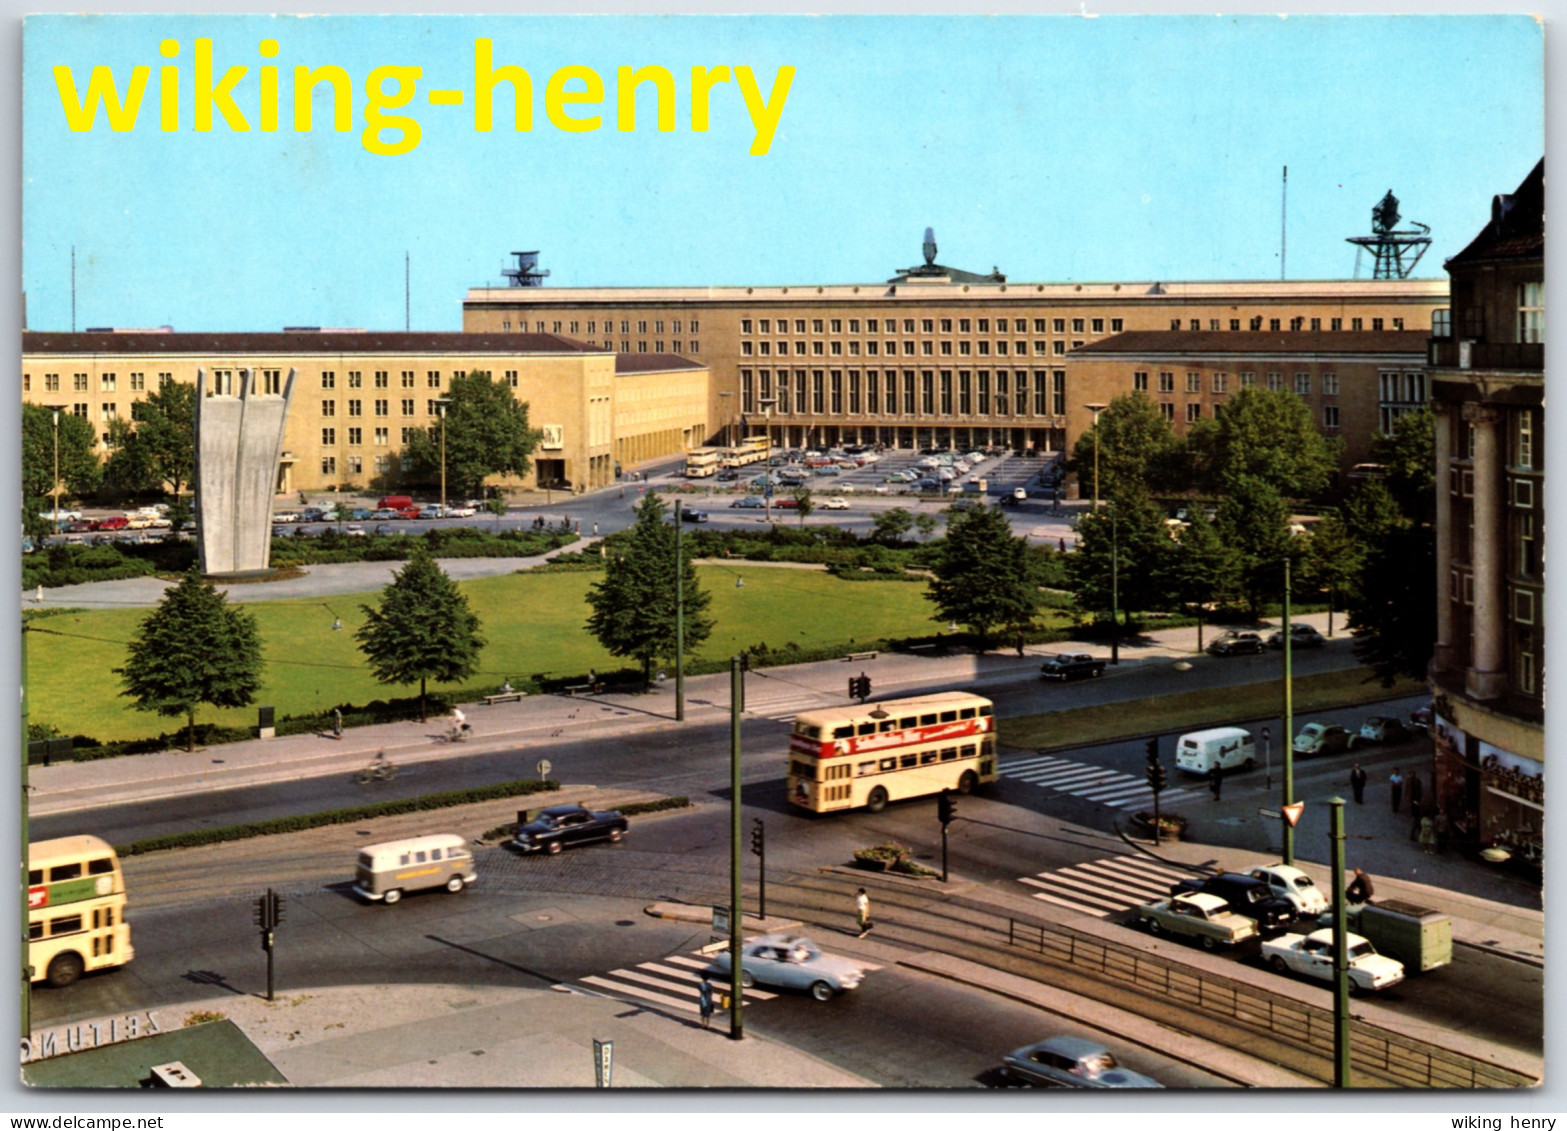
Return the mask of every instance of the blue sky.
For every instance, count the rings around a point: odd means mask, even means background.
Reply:
[[[1212,17],[337,17],[40,16],[25,27],[23,273],[31,329],[70,328],[70,248],[76,247],[77,326],[171,324],[182,330],[273,330],[289,323],[402,328],[404,251],[412,255],[414,329],[457,330],[465,288],[496,280],[510,250],[539,248],[555,286],[872,282],[919,261],[923,227],[934,225],[945,264],[1032,281],[1279,278],[1281,167],[1289,165],[1288,277],[1350,277],[1356,252],[1344,239],[1370,230],[1370,209],[1392,187],[1407,219],[1430,224],[1434,243],[1418,274],[1433,277],[1487,217],[1491,195],[1512,189],[1544,152],[1543,33],[1525,16]],[[754,130],[734,82],[714,87],[711,130],[690,130],[689,71],[694,64],[752,66],[765,94],[780,65],[797,68],[769,154],[749,156]],[[109,64],[123,93],[133,65],[154,68],[134,130],[69,132],[51,69],[69,65],[80,89],[94,64]],[[404,156],[375,156],[362,147],[364,76],[383,63],[423,68],[410,113],[421,125],[420,146]],[[526,67],[535,85],[533,132],[511,131],[509,86],[496,99],[496,130],[473,130],[473,43],[491,37],[496,61]],[[192,58],[197,37],[213,39],[216,70],[249,66],[234,96],[252,131],[192,130]],[[296,65],[339,64],[356,82],[353,130],[333,133],[323,95],[311,134],[293,131],[292,71]],[[603,128],[568,134],[551,126],[542,106],[548,75],[564,65],[590,66],[606,80]],[[663,64],[676,77],[676,130],[655,132],[651,88],[642,88],[635,133],[613,129],[616,67]],[[181,129],[158,130],[159,41],[180,41]],[[258,65],[280,65],[281,129],[258,131]],[[428,105],[430,88],[465,90],[463,107]],[[264,38],[280,42],[275,61],[258,56]]]

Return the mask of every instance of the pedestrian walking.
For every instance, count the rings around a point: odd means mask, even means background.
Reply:
[[[1420,801],[1413,796],[1413,791],[1411,791],[1410,806],[1412,823],[1409,840],[1415,841],[1419,838],[1422,820],[1422,807]]]
[[[704,1029],[709,1028],[711,1019],[714,1009],[714,998],[713,987],[705,974],[699,983],[698,1001],[701,1023]]]
[[[1427,816],[1421,819],[1418,839],[1423,851],[1428,855],[1435,854],[1437,842],[1434,818]]]
[[[1367,780],[1367,774],[1358,762],[1352,769],[1349,780],[1353,794],[1354,803],[1363,804],[1363,795]]]
[[[1359,868],[1354,868],[1354,878],[1345,890],[1345,898],[1347,903],[1363,904],[1369,902],[1373,894],[1373,886],[1369,877]]]
[[[1420,803],[1423,799],[1423,787],[1420,774],[1416,772],[1409,776],[1407,787],[1409,797],[1412,803]]]
[[[865,888],[859,887],[855,900],[857,922],[859,930],[859,937],[864,937],[873,925],[870,918],[870,901]]]
[[[592,525],[592,533],[595,538],[599,535],[599,523],[595,521]]]
[[[1059,552],[1064,554],[1066,551],[1066,545],[1064,537],[1058,538],[1058,548]]]
[[[1404,780],[1398,768],[1395,767],[1389,778],[1391,794],[1391,810],[1396,813],[1400,811]]]
[[[1216,763],[1209,771],[1208,778],[1213,802],[1221,801],[1222,781],[1222,773],[1220,767]]]

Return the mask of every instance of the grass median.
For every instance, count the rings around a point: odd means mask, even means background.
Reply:
[[[1005,747],[1046,750],[1091,745],[1153,733],[1184,732],[1282,714],[1282,695],[1279,680],[1183,692],[1178,694],[1028,715],[1002,721],[1001,742]],[[1428,693],[1427,684],[1402,679],[1389,688],[1376,681],[1367,682],[1366,669],[1353,669],[1294,678],[1294,716],[1298,727],[1314,712]]]

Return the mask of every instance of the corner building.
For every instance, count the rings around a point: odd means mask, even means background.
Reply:
[[[278,333],[30,332],[23,333],[22,400],[80,415],[95,423],[102,445],[115,418],[134,418],[136,402],[171,382],[194,384],[198,368],[208,371],[215,396],[237,389],[234,374],[249,368],[262,395],[279,394],[290,369],[297,371],[276,492],[375,489],[378,483],[395,482],[400,454],[412,431],[438,424],[438,405],[456,374],[486,370],[528,405],[530,426],[543,434],[526,478],[494,480],[512,488],[557,487],[579,491],[612,484],[617,467],[696,447],[709,431],[707,369],[678,355],[627,355],[550,334],[477,335],[460,333],[294,331]]]
[[[647,288],[471,288],[464,302],[464,330],[479,334],[551,333],[577,337],[620,352],[683,353],[708,365],[713,375],[708,409],[715,440],[762,433],[786,447],[876,442],[899,448],[1004,446],[1021,451],[1064,451],[1087,426],[1081,405],[1110,398],[1093,381],[1076,378],[1069,360],[1074,352],[1119,334],[1145,331],[1296,335],[1430,330],[1432,312],[1446,303],[1446,288],[1440,280],[1138,283],[1014,283],[998,272],[982,275],[938,265],[933,241],[926,244],[926,263],[878,284]]]
[[[1434,757],[1438,802],[1467,837],[1538,864],[1543,853],[1544,769],[1543,694],[1544,678],[1544,302],[1543,159],[1513,193],[1494,198],[1491,219],[1468,246],[1446,263],[1451,283],[1451,310],[1439,318],[1429,345],[1431,388],[1436,421],[1437,631],[1429,675],[1434,698]]]

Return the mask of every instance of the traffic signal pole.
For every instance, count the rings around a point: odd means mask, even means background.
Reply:
[[[736,1040],[743,1039],[742,994],[742,919],[743,915],[741,821],[741,774],[740,769],[741,733],[740,698],[742,677],[739,656],[733,656],[731,662],[731,724],[730,747],[731,795],[731,876],[730,943],[731,969],[730,1002],[730,1038]]]
[[[1284,716],[1281,740],[1283,751],[1283,806],[1294,804],[1293,749],[1292,652],[1291,645],[1291,609],[1290,600],[1291,578],[1290,560],[1287,554],[1284,560],[1284,583],[1282,625],[1283,675],[1283,704]],[[1294,825],[1285,819],[1282,832],[1282,864],[1294,865]]]
[[[683,669],[684,636],[683,609],[682,502],[676,498],[674,510],[675,538],[676,607],[675,693],[676,697],[676,721],[684,721],[685,712]]]

